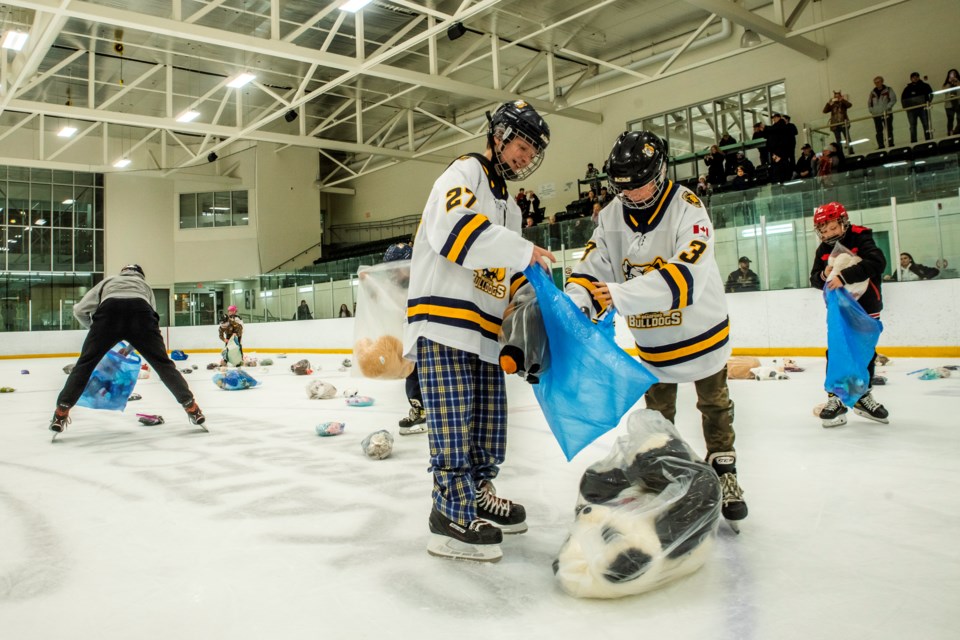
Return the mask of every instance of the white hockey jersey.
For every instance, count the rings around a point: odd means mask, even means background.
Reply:
[[[522,272],[532,258],[534,244],[520,236],[521,212],[492,163],[480,154],[471,154],[455,160],[435,182],[423,212],[414,242],[407,307],[407,324],[404,335],[404,356],[416,361],[416,343],[420,335],[441,344],[478,355],[485,362],[497,364],[500,349],[498,341],[503,316],[509,300],[526,279]]]
[[[729,322],[723,284],[714,255],[712,225],[704,205],[692,191],[669,181],[659,200],[647,209],[624,208],[619,199],[614,199],[599,213],[599,222],[579,264],[575,266],[564,288],[578,306],[591,308],[594,316],[605,311],[590,293],[599,281],[608,284],[614,306],[624,317],[638,347],[640,358],[662,382],[686,382],[699,380],[720,371],[730,356]]]

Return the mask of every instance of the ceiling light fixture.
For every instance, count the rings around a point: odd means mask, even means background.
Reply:
[[[747,28],[743,33],[740,42],[740,48],[749,48],[757,46],[762,43],[760,37],[754,30]]]
[[[74,204],[75,200],[69,198],[62,201],[62,204],[66,205],[70,205]]]
[[[191,122],[200,116],[200,112],[192,110],[188,110],[180,114],[176,119],[177,123],[178,122],[186,123]]]
[[[17,51],[21,51],[24,47],[29,35],[28,33],[17,30],[8,30],[5,35],[2,42],[2,48]]]
[[[131,164],[131,160],[127,158],[122,158],[115,162],[113,166],[116,168],[124,168]]]
[[[73,136],[79,130],[75,127],[69,126],[63,126],[57,134],[59,138],[60,137],[68,138]]]
[[[371,2],[373,0],[349,0],[339,7],[340,10],[347,12],[355,13],[357,12]]]
[[[237,76],[227,84],[228,87],[233,88],[240,88],[244,86],[256,78],[254,74],[244,72]]]

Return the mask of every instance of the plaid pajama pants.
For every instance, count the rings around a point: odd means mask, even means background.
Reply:
[[[446,346],[421,337],[417,342],[418,372],[427,416],[431,467],[434,481],[432,495],[435,508],[450,519],[464,525],[476,518],[476,485],[482,480],[496,477],[506,452],[507,407],[504,375],[499,366],[481,361],[478,355]]]

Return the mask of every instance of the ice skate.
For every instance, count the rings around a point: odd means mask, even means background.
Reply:
[[[208,432],[208,430],[204,425],[205,417],[195,401],[192,401],[188,404],[183,406],[191,423],[200,427],[203,431]]]
[[[427,547],[428,553],[435,556],[482,562],[498,562],[502,557],[502,551],[499,545],[502,540],[502,532],[490,523],[479,518],[475,519],[467,526],[460,525],[446,517],[434,508],[430,514],[429,523],[431,538]]]
[[[497,497],[494,485],[488,480],[484,480],[478,485],[476,501],[478,517],[488,521],[497,527],[505,534],[518,534],[526,532],[528,528],[525,519],[525,510],[523,506],[506,499]]]
[[[425,410],[414,400],[407,416],[399,421],[399,435],[407,435],[418,434],[427,432],[426,415]]]
[[[67,427],[70,424],[71,420],[69,416],[69,408],[65,408],[58,406],[55,410],[53,417],[50,422],[49,427],[50,431],[54,432],[50,442],[55,442],[57,438]]]
[[[736,466],[736,454],[732,451],[725,452],[715,452],[708,455],[707,462],[719,476],[722,492],[722,504],[721,511],[724,518],[734,532],[739,533],[739,522],[747,517],[748,513],[747,505],[743,499],[743,489],[738,485]]]
[[[858,399],[853,408],[854,413],[862,417],[867,418],[885,424],[889,424],[889,414],[885,407],[874,399],[869,391]]]
[[[831,394],[826,404],[819,413],[824,428],[831,428],[845,425],[847,422],[847,418],[846,414],[848,410],[839,397]]]

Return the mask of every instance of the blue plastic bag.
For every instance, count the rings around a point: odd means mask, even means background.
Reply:
[[[119,342],[100,361],[91,376],[77,404],[88,408],[118,411],[123,411],[136,384],[141,366],[141,358],[133,352],[132,346],[125,342]]]
[[[183,361],[187,359],[188,355],[181,350],[172,350],[170,358],[175,361]]]
[[[555,286],[549,274],[536,264],[523,271],[536,292],[548,340],[550,367],[533,388],[548,424],[568,461],[597,438],[617,426],[622,418],[658,379],[614,342],[613,313],[595,324],[579,310],[568,296]]]
[[[829,355],[824,388],[827,392],[837,395],[845,405],[851,406],[870,389],[869,364],[874,355],[883,324],[868,315],[845,288],[831,289],[825,288],[825,297],[827,309],[827,338]]]
[[[218,373],[214,375],[212,379],[215,384],[222,389],[230,391],[237,390],[243,390],[254,387],[259,383],[249,374],[242,370],[230,370],[224,373]]]

